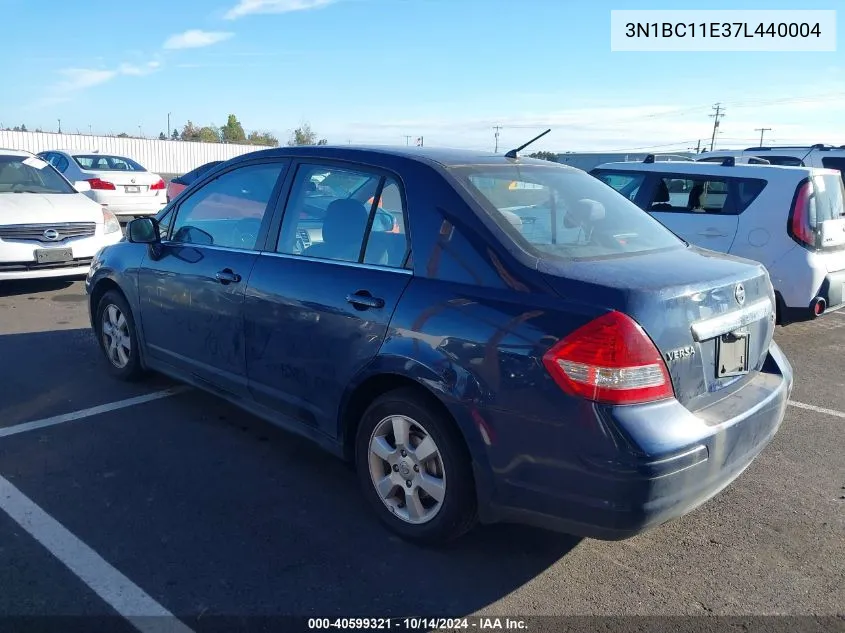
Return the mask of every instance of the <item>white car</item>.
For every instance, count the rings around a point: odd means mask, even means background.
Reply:
[[[72,150],[51,150],[39,153],[37,156],[48,162],[72,182],[86,180],[90,186],[87,196],[111,211],[121,220],[127,220],[137,217],[156,215],[167,203],[166,185],[162,177],[149,171],[132,159],[121,156],[102,154],[96,151]]]
[[[84,195],[88,183],[78,182],[73,185],[48,164],[32,154],[22,151],[0,149],[0,281],[11,280],[85,275],[89,270],[93,256],[103,247],[121,241],[123,234],[119,222],[113,213]]]
[[[590,173],[626,196],[683,239],[700,247],[757,261],[766,266],[776,292],[778,319],[781,324],[814,318],[845,306],[845,187],[837,170],[807,167],[788,167],[749,163],[741,164],[730,157],[721,162],[680,162],[674,163],[642,162],[606,163],[595,168]]]

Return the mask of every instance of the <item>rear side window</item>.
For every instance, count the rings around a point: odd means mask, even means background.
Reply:
[[[765,180],[746,178],[717,178],[709,176],[671,175],[658,175],[655,187],[646,209],[651,212],[690,213],[698,213],[728,215],[735,215],[743,212],[763,190],[766,184]]]
[[[777,156],[761,155],[757,157],[767,160],[771,165],[786,166],[804,166],[805,164],[801,159],[793,156]]]
[[[537,257],[554,257],[573,259],[606,257],[684,247],[684,243],[666,228],[627,199],[587,173],[558,165],[533,164],[469,165],[449,168],[451,172],[486,213],[518,244]]]

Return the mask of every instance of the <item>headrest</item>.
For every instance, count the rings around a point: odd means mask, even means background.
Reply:
[[[659,182],[653,203],[664,203],[670,201],[670,194],[669,189],[665,181],[661,179]]]
[[[322,230],[322,238],[325,243],[341,243],[345,241],[362,240],[365,232],[369,214],[368,209],[361,203],[352,199],[342,199],[331,202],[326,210]]]

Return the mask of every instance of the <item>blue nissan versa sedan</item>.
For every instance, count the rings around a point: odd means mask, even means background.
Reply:
[[[792,367],[774,341],[774,290],[762,265],[688,245],[610,187],[582,171],[554,163],[508,155],[439,149],[311,146],[268,149],[231,159],[204,174],[156,217],[131,221],[125,240],[98,253],[87,279],[91,322],[112,374],[128,381],[154,370],[218,395],[271,422],[308,437],[354,464],[365,499],[387,527],[413,542],[441,543],[467,532],[476,522],[521,522],[607,541],[627,538],[693,510],[730,484],[766,446],[780,426],[793,384]]]

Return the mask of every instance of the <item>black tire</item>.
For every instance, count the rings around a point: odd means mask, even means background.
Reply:
[[[364,414],[359,425],[355,442],[355,466],[363,494],[378,517],[392,532],[409,541],[423,545],[442,545],[454,540],[471,530],[477,522],[477,502],[474,479],[469,452],[460,433],[454,422],[431,405],[428,399],[412,388],[400,388],[384,394],[373,401]],[[446,476],[446,491],[439,511],[428,523],[412,524],[398,517],[385,505],[375,487],[370,473],[369,456],[369,443],[372,434],[382,420],[392,415],[403,415],[419,423],[423,426],[437,446]]]
[[[142,366],[140,359],[138,339],[136,332],[136,328],[132,312],[124,296],[119,291],[112,289],[105,293],[98,304],[94,324],[95,333],[107,367],[110,373],[115,377],[123,381],[132,382],[142,379],[146,374]],[[128,362],[122,367],[115,364],[110,358],[104,330],[104,315],[111,306],[116,307],[124,317],[126,322],[126,329],[130,342],[130,349],[128,355]]]

